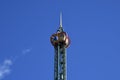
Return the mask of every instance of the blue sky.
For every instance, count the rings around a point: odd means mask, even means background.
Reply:
[[[68,76],[68,80],[120,80],[120,0],[0,0],[0,80],[54,80],[53,74],[54,66],[54,49],[49,40],[50,36],[58,29],[59,25],[59,15],[62,10],[63,16],[63,27],[65,31],[69,34],[71,40],[71,44],[67,51],[68,69],[67,67]]]

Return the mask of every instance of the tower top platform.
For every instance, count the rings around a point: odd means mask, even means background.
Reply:
[[[65,32],[64,32],[62,24],[62,13],[60,13],[60,24],[59,28],[56,33],[51,36],[50,39],[51,43],[54,47],[57,46],[59,45],[57,44],[59,44],[66,47],[67,48],[70,44],[70,40],[67,33]]]

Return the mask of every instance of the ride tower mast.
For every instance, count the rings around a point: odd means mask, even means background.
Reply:
[[[54,57],[54,80],[68,80],[66,79],[67,75],[66,72],[67,74],[66,70],[67,66],[65,65],[67,64],[66,59],[66,49],[69,45],[70,44],[70,40],[67,34],[63,29],[62,24],[62,14],[60,14],[60,26],[56,33],[51,36],[50,39],[51,43],[54,47],[55,52]]]

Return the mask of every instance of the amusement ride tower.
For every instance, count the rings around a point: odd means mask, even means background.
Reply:
[[[66,69],[67,65],[66,67],[67,60],[66,62],[66,49],[69,45],[70,44],[70,40],[67,34],[63,29],[62,24],[62,14],[60,14],[60,26],[56,33],[51,36],[50,39],[51,43],[54,47],[55,51],[54,58],[54,80],[67,80],[66,77],[67,79]]]

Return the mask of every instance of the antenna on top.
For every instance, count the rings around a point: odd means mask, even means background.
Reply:
[[[60,27],[62,27],[62,12],[60,12]]]
[[[56,31],[59,32],[63,32],[62,23],[62,12],[60,12],[60,26],[58,30]]]

